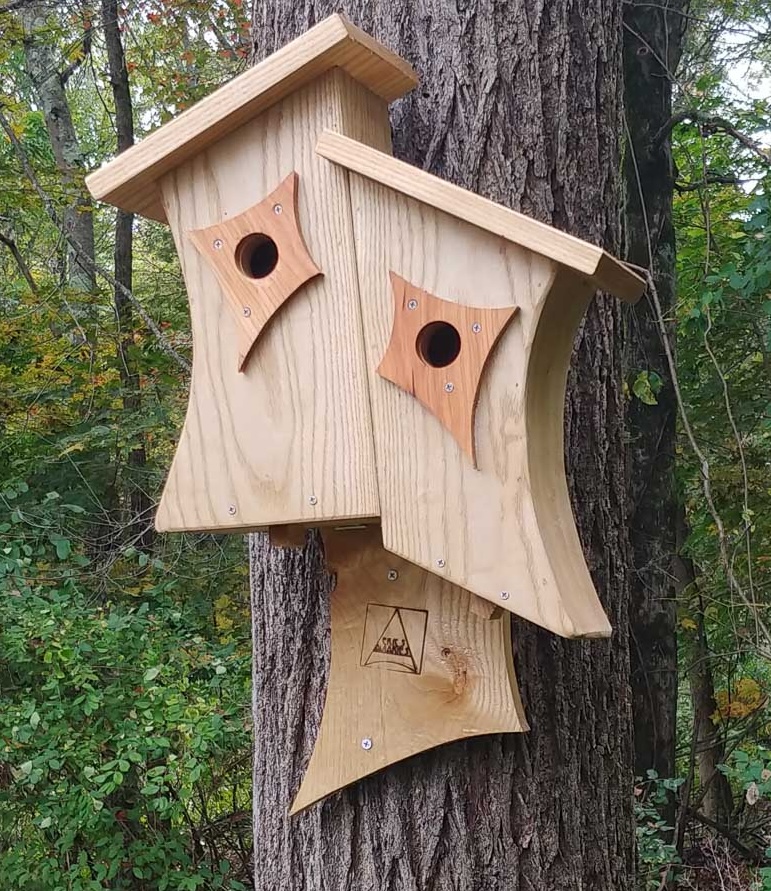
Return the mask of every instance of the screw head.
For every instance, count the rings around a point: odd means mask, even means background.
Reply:
[[[228,508],[228,513],[232,516],[236,514],[237,513],[237,509],[235,505],[231,504]]]
[[[454,390],[454,384],[451,382],[446,382],[444,386],[444,390],[448,393],[452,393]]]
[[[316,495],[311,495],[308,499],[310,505],[314,506],[318,503],[318,499]]]
[[[213,241],[213,245],[214,249],[219,250],[221,250],[223,246],[223,242],[222,240],[218,238]]]
[[[387,577],[389,581],[394,581],[398,579],[398,575],[399,575],[397,571],[393,569],[392,569],[387,572]]]
[[[510,593],[507,591],[502,591],[500,594],[501,599],[504,600],[508,600],[510,597]]]
[[[281,204],[275,204],[273,208],[273,212],[277,215],[279,215],[283,212],[283,208]]]
[[[472,324],[472,329],[473,333],[477,334],[481,332],[482,328],[481,324],[478,322],[476,322]]]
[[[247,318],[251,316],[251,309],[248,307],[243,307],[242,309],[242,313],[244,317],[248,317]]]
[[[445,566],[445,560],[444,558],[441,558],[437,559],[436,564],[438,568],[444,568]]]
[[[366,751],[372,750],[373,743],[372,739],[366,737],[361,740],[361,747]]]
[[[414,299],[410,299],[407,304],[407,308],[410,310],[414,310],[416,309],[418,305],[418,301]]]

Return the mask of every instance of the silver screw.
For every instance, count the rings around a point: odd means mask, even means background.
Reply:
[[[387,572],[387,577],[389,581],[394,581],[398,579],[398,573],[396,570],[392,569]]]
[[[311,495],[308,500],[310,505],[311,505],[315,506],[318,502],[318,500],[317,496],[313,495]]]
[[[373,742],[371,738],[366,738],[366,737],[361,740],[361,746],[365,751],[369,751],[373,747]]]
[[[449,382],[445,383],[444,388],[445,392],[450,393],[454,392],[454,385],[452,382]]]
[[[280,215],[283,211],[283,208],[281,204],[278,204],[274,205],[273,210],[276,215]]]
[[[243,307],[242,309],[242,313],[244,317],[248,317],[247,318],[251,316],[251,309],[248,307]]]
[[[472,324],[472,329],[473,333],[477,334],[481,332],[482,328],[481,324],[477,322],[476,322]]]
[[[414,310],[416,309],[418,305],[418,301],[414,299],[410,299],[407,304],[407,308],[410,310]]]
[[[222,249],[223,245],[223,241],[220,239],[216,239],[213,241],[213,245],[214,249],[218,250]]]
[[[501,599],[503,600],[507,600],[511,597],[508,591],[502,591],[500,594]]]
[[[437,558],[436,564],[438,568],[444,568],[445,564],[445,560],[443,558],[439,558],[438,560]]]
[[[237,510],[236,506],[231,504],[228,508],[228,512],[231,516],[236,514]]]

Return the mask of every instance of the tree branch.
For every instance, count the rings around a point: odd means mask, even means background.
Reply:
[[[82,53],[67,66],[59,75],[63,87],[70,78],[81,66],[91,51],[93,32],[93,25],[91,21],[87,20],[84,26],[84,31],[82,39]]]
[[[77,256],[81,264],[91,269],[125,297],[134,307],[144,322],[154,335],[161,349],[185,371],[190,373],[191,365],[168,341],[159,327],[130,290],[117,281],[111,273],[95,262],[61,222],[52,201],[40,185],[23,147],[16,136],[8,120],[0,109],[0,127],[6,134],[12,145],[24,172],[39,197],[50,220],[61,232]]]
[[[728,841],[735,849],[739,853],[747,859],[752,865],[760,866],[764,865],[767,861],[762,852],[747,846],[735,835],[726,827],[714,820],[708,817],[701,812],[692,808],[687,808],[687,812],[690,817],[700,823],[714,830]]]
[[[34,296],[39,298],[39,290],[30,270],[15,241],[10,237],[0,231],[0,242],[8,248],[14,258],[16,264]]]
[[[759,158],[767,165],[771,164],[771,150],[765,148],[753,139],[740,131],[728,119],[718,116],[711,116],[695,110],[686,110],[674,114],[654,136],[651,142],[651,147],[654,151],[659,149],[666,138],[678,124],[688,121],[702,125],[706,133],[722,132],[734,138]]]
[[[730,174],[723,175],[717,174],[710,174],[701,180],[695,182],[685,183],[674,182],[674,189],[679,193],[698,191],[708,185],[717,184],[738,186],[745,182],[734,175]]]
[[[33,0],[9,0],[11,1],[1,6],[0,7],[0,15],[20,9],[28,5]]]

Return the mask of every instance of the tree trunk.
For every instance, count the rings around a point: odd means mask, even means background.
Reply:
[[[652,405],[630,392],[629,429],[629,483],[630,535],[633,557],[630,610],[632,683],[635,741],[635,773],[644,777],[651,768],[662,777],[674,777],[677,691],[676,588],[672,569],[676,546],[674,472],[676,405],[654,301],[645,298],[630,313],[625,362],[631,390],[639,373],[657,374],[662,383],[659,393],[646,394],[657,401]],[[674,349],[674,321],[669,321],[675,293],[675,235],[672,222],[673,168],[669,138],[659,147],[653,147],[653,137],[672,116],[672,92],[670,74],[677,66],[681,52],[687,3],[677,0],[664,6],[633,0],[625,5],[624,70],[627,146],[624,163],[626,256],[632,263],[652,269],[670,340]]]
[[[725,739],[713,717],[717,710],[712,667],[714,657],[709,644],[704,618],[704,600],[699,590],[696,569],[692,560],[680,552],[687,537],[687,528],[684,511],[680,510],[678,520],[678,554],[675,567],[679,595],[693,600],[697,626],[695,632],[692,650],[689,654],[690,667],[688,672],[693,710],[693,725],[690,744],[694,747],[699,781],[698,793],[681,804],[681,808],[692,806],[712,820],[729,826],[733,811],[733,796],[728,778],[718,770],[718,765],[725,760]]]
[[[85,166],[81,149],[74,126],[65,88],[66,80],[74,69],[62,70],[56,41],[46,34],[48,17],[52,12],[46,3],[31,2],[22,7],[19,13],[23,27],[26,70],[38,98],[51,143],[56,165],[62,176],[63,193],[69,198],[63,219],[68,233],[89,258],[93,261],[95,248],[92,203],[84,184]],[[79,259],[74,250],[68,252],[67,283],[75,289],[89,293],[95,291],[96,285],[93,267]],[[87,54],[90,38],[90,23],[86,23],[83,52]]]
[[[123,408],[131,423],[135,423],[141,406],[140,379],[131,352],[134,331],[132,306],[121,286],[130,291],[133,285],[133,214],[119,209],[116,214],[114,261],[114,273],[116,284],[113,298],[118,325],[117,348],[120,375],[123,393]],[[117,0],[101,0],[101,15],[107,53],[110,82],[114,101],[118,154],[134,145],[134,128],[133,111],[128,72],[119,28]],[[136,444],[130,448],[128,456],[129,477],[128,482],[128,504],[129,514],[127,529],[130,540],[141,549],[150,550],[153,537],[150,499],[145,488],[142,476],[147,460],[144,435],[135,433]]]
[[[255,801],[255,888],[259,891],[406,891],[583,889],[623,891],[631,887],[634,857],[628,631],[628,588],[623,403],[621,397],[621,315],[615,301],[600,298],[590,311],[577,342],[566,414],[566,435],[573,503],[591,571],[616,632],[610,641],[564,641],[522,622],[515,623],[516,662],[531,729],[529,734],[479,738],[442,747],[385,770],[291,820],[286,814],[310,753],[321,713],[329,656],[329,595],[331,588],[318,535],[310,532],[302,550],[273,548],[262,534],[250,539],[254,638]],[[621,4],[604,0],[446,4],[429,0],[374,5],[360,1],[342,4],[352,20],[409,59],[418,70],[422,85],[393,109],[396,154],[466,187],[612,249],[617,249],[621,116]],[[339,7],[328,2],[257,4],[253,32],[256,56],[263,57]]]

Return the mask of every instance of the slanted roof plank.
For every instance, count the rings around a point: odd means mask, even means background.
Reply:
[[[582,274],[594,282],[596,286],[630,302],[636,302],[644,291],[645,281],[601,248],[495,203],[364,144],[327,129],[319,138],[316,149],[321,156],[356,173],[553,260]]]
[[[339,15],[335,14],[199,102],[87,177],[87,185],[94,197],[122,208],[166,222],[156,183],[159,178],[312,80],[338,66],[388,103],[416,86],[417,76],[407,63]]]

